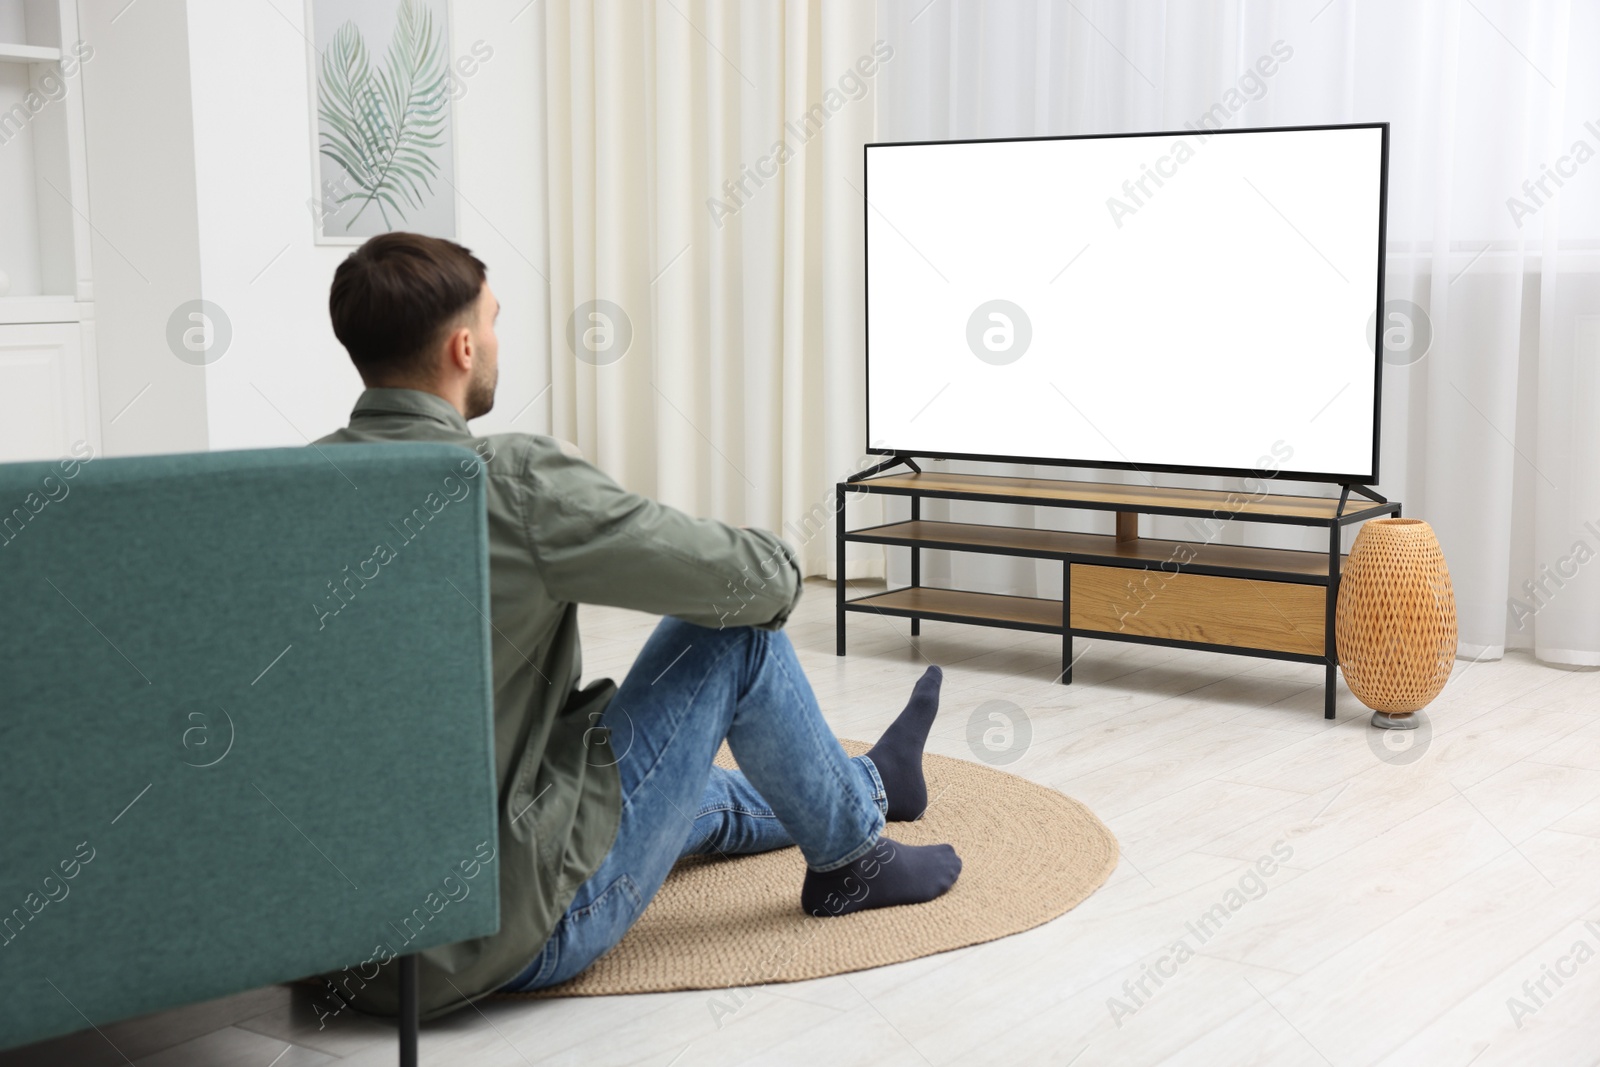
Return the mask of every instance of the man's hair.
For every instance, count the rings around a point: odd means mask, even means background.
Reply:
[[[445,239],[406,232],[392,232],[373,237],[345,259],[336,270],[328,301],[334,334],[347,350],[364,381],[377,381],[431,374],[430,358],[449,330],[457,326],[476,304],[486,277],[486,266],[461,245]]]

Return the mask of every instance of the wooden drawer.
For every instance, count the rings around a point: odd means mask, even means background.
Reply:
[[[1320,656],[1324,654],[1325,586],[1170,572],[1161,570],[1071,564],[1070,625],[1075,630],[1100,631],[1174,640]]]

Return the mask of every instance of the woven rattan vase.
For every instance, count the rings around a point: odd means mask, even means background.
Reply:
[[[1341,669],[1348,687],[1362,703],[1384,716],[1402,719],[1433,701],[1449,679],[1457,647],[1457,624],[1453,591],[1446,562],[1430,524],[1415,518],[1385,518],[1366,521],[1355,539],[1340,582],[1336,613],[1336,642]]]

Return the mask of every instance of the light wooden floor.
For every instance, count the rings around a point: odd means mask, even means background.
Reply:
[[[1600,672],[1553,670],[1516,653],[1499,662],[1462,663],[1430,713],[1432,733],[1419,757],[1372,748],[1366,710],[1342,690],[1336,723],[1323,720],[1319,667],[1083,640],[1072,687],[1057,686],[1058,638],[929,622],[914,644],[904,621],[852,614],[849,657],[833,656],[833,585],[813,581],[789,630],[830,722],[841,736],[872,740],[897,711],[927,662],[945,667],[944,701],[929,750],[970,760],[968,717],[987,701],[1010,701],[1027,720],[1027,751],[1005,767],[1085,801],[1119,836],[1124,859],[1106,886],[1062,919],[1009,939],[874,971],[751,990],[743,1007],[719,1026],[712,992],[537,1002],[491,1002],[424,1029],[422,1062],[476,1067],[773,1064],[881,1065],[1010,1064],[1422,1065],[1441,1067],[1600,1064]],[[302,993],[278,986],[89,1032],[0,1058],[0,1064],[124,1064],[107,1037],[141,1067],[289,1067],[394,1063],[393,1029],[346,1013],[320,1032]],[[620,678],[656,620],[621,610],[583,608],[587,673]],[[1203,941],[1189,928],[1217,904],[1226,914]],[[1268,878],[1250,873],[1275,849],[1285,860]],[[1182,938],[1194,953],[1176,965],[1170,948]]]

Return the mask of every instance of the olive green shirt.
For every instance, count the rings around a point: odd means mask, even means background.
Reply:
[[[699,519],[622,488],[572,447],[549,437],[517,433],[475,436],[453,404],[427,391],[367,388],[353,409],[349,425],[315,444],[421,440],[457,443],[475,451],[482,462],[463,457],[460,480],[486,496],[489,538],[496,767],[499,803],[500,930],[494,935],[423,951],[419,956],[420,1004],[425,1019],[459,1008],[517,976],[537,954],[581,885],[595,871],[615,840],[621,806],[618,771],[606,731],[594,727],[618,687],[608,678],[578,688],[582,671],[577,604],[611,605],[676,617],[708,627],[739,625],[781,628],[803,589],[793,551],[773,533]],[[398,1004],[397,968],[389,964],[372,981],[352,982],[348,974],[326,976],[356,1009],[394,1015]]]

